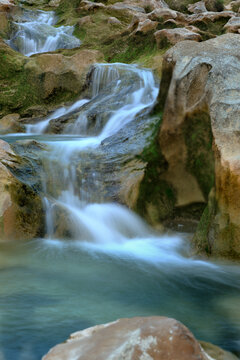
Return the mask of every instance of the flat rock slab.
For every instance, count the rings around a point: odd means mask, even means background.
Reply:
[[[51,349],[47,355],[42,360],[135,360],[209,360],[210,359],[189,330],[179,322],[173,319],[164,317],[137,317],[129,319],[121,319],[114,322],[93,327],[72,334],[66,342]]]

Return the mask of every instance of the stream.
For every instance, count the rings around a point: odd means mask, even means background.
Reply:
[[[103,189],[105,185],[102,166],[103,159],[113,159],[121,155],[122,149],[119,144],[113,154],[106,147],[136,124],[140,130],[141,121],[135,120],[144,116],[144,122],[150,121],[150,113],[158,94],[158,81],[150,70],[133,65],[119,64],[96,64],[93,69],[92,80],[89,96],[70,105],[61,107],[39,122],[26,125],[26,133],[5,135],[1,138],[13,145],[26,140],[33,139],[43,144],[46,149],[39,154],[43,166],[41,176],[42,198],[46,215],[46,237],[26,242],[0,243],[0,360],[38,360],[54,345],[65,340],[72,332],[125,317],[159,315],[172,317],[184,323],[198,339],[211,342],[240,355],[240,316],[239,312],[240,294],[240,270],[238,265],[230,262],[210,262],[190,257],[189,234],[161,235],[151,228],[137,215],[123,206],[109,200]],[[15,22],[15,30],[9,43],[12,47],[28,56],[36,53],[55,50],[66,46],[75,47],[80,45],[79,40],[73,37],[73,27],[54,27],[56,20],[54,13],[24,11]],[[50,132],[61,125],[61,132],[55,136]]]

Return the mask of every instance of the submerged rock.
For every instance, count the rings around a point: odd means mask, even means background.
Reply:
[[[210,360],[208,353],[208,349],[217,356],[210,359],[215,360],[237,360],[235,356],[227,353],[216,347],[204,345],[205,351],[194,337],[192,333],[182,324],[176,320],[164,317],[139,317],[128,319],[121,319],[114,322],[95,326],[72,334],[66,342],[58,345],[51,349],[48,354],[43,357],[43,360],[69,360],[73,359],[84,360],[118,360],[122,360],[126,359],[131,360],[139,359],[156,360]],[[215,351],[211,350],[215,347]],[[223,353],[224,357],[220,357]]]
[[[228,34],[202,43],[190,42],[181,42],[168,51],[164,59],[163,74],[159,99],[159,107],[164,110],[163,121],[160,134],[160,145],[162,153],[168,165],[167,170],[159,177],[172,186],[175,196],[175,207],[179,209],[194,204],[207,202],[209,192],[214,185],[215,176],[215,193],[211,193],[208,208],[205,210],[194,240],[199,251],[205,251],[214,255],[240,258],[240,224],[239,220],[240,206],[240,168],[239,155],[240,149],[239,138],[240,95],[239,80],[240,66],[238,56],[240,49],[240,39],[238,35]]]

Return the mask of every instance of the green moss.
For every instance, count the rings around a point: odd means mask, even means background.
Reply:
[[[204,195],[206,200],[210,191],[214,184],[214,157],[212,149],[212,140],[211,123],[209,115],[205,112],[201,112],[192,115],[186,118],[184,128],[185,140],[187,147],[188,154],[187,163],[187,170],[195,176]]]
[[[158,137],[162,116],[158,113],[158,120],[154,126],[149,143],[148,144],[140,156],[141,160],[147,163],[143,180],[140,185],[139,196],[135,210],[142,216],[146,218],[150,223],[155,224],[160,222],[168,217],[172,214],[175,202],[175,193],[173,187],[165,181],[160,179],[162,173],[166,170],[167,164],[161,152],[158,141]]]

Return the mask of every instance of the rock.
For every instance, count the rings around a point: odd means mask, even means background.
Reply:
[[[148,14],[148,18],[151,20],[156,21],[165,21],[171,19],[173,19],[181,23],[185,24],[186,20],[185,19],[185,15],[176,11],[169,9],[157,9]]]
[[[223,11],[224,9],[224,5],[222,0],[204,0],[206,8],[208,11],[219,12]]]
[[[8,115],[7,115],[1,119],[0,120],[0,133],[3,134],[19,132],[24,132],[24,128],[18,121],[20,117],[20,115],[18,114],[10,114]]]
[[[64,101],[68,101],[75,97],[80,93],[85,82],[85,75],[89,66],[94,63],[103,61],[103,56],[98,50],[89,50],[85,49],[75,50],[74,54],[69,56],[57,53],[53,54],[42,54],[36,55],[30,58],[27,58],[12,49],[0,40],[0,54],[2,60],[0,70],[0,84],[1,88],[0,97],[0,117],[6,114],[16,112],[22,115],[28,108],[41,105],[51,107],[51,102],[55,105]]]
[[[57,8],[55,7],[58,7],[60,4],[61,0],[51,0],[48,4],[49,6]]]
[[[201,41],[202,39],[200,35],[199,34],[185,28],[177,28],[175,29],[166,29],[160,30],[154,33],[155,39],[156,39],[157,45],[159,48],[167,46],[166,45],[166,43],[171,43],[169,44],[174,45],[178,42],[188,40]]]
[[[9,33],[9,25],[8,16],[6,12],[0,12],[0,36],[5,37],[7,37],[8,31]]]
[[[139,22],[138,25],[138,26],[134,32],[135,33],[141,33],[145,34],[156,29],[158,25],[158,22],[149,20],[150,19],[146,19],[144,20]]]
[[[86,11],[93,11],[105,8],[105,5],[102,3],[97,3],[90,1],[86,0],[82,0],[79,7],[77,11],[79,12],[83,10]]]
[[[187,41],[176,45],[166,53],[163,64],[163,75],[159,99],[159,108],[164,110],[163,120],[160,135],[160,146],[163,155],[168,164],[168,168],[160,178],[172,186],[176,198],[175,206],[180,207],[195,203],[206,201],[209,193],[214,184],[213,179],[215,175],[215,192],[211,192],[208,208],[204,212],[197,232],[195,236],[195,243],[199,251],[206,251],[213,255],[240,258],[240,224],[239,220],[240,206],[240,166],[239,155],[240,151],[239,134],[240,98],[239,78],[240,68],[238,56],[240,49],[240,37],[235,34],[227,34],[201,43]],[[215,170],[214,169],[212,156],[214,156]]]
[[[199,341],[200,344],[203,349],[209,356],[210,357],[209,360],[213,359],[218,360],[237,360],[238,358],[233,354],[220,348],[217,346],[203,341]]]
[[[93,23],[91,16],[86,16],[84,17],[83,17],[79,20],[78,25],[81,29],[82,26],[88,25]]]
[[[0,12],[9,12],[15,5],[14,0],[0,0]]]
[[[108,24],[113,25],[121,25],[122,24],[120,20],[119,20],[115,17],[109,17],[108,22]]]
[[[227,32],[232,33],[240,33],[240,17],[232,17],[227,23],[224,27],[225,28]]]
[[[0,220],[1,224],[0,229],[0,240],[7,240],[30,239],[40,236],[44,226],[44,219],[41,199],[38,194],[34,191],[32,187],[28,185],[28,179],[25,184],[13,175],[19,171],[24,171],[24,166],[23,161],[14,153],[9,144],[0,139]],[[29,172],[29,163],[28,165],[28,174]]]
[[[100,325],[77,332],[71,335],[69,339],[64,343],[56,346],[50,350],[48,354],[43,357],[43,360],[69,360],[75,358],[79,360],[95,360],[97,355],[97,360],[105,360],[109,359],[116,360],[121,360],[125,359],[132,360],[136,359],[169,360],[209,360],[208,356],[188,329],[179,322],[173,319],[164,317],[154,317],[121,319],[111,323]]]
[[[231,2],[229,2],[231,3],[225,6],[225,10],[231,10],[229,11],[239,12],[240,6],[240,0],[236,0]]]
[[[195,14],[198,13],[203,13],[207,11],[204,1],[200,1],[193,4],[190,4],[188,7],[188,11]]]

